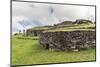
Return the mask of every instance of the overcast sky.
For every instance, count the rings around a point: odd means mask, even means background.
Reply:
[[[63,21],[68,20],[75,21],[77,19],[88,19],[94,21],[95,21],[95,7],[87,6],[71,5],[67,5],[53,4],[39,3],[23,2],[12,2],[12,19],[13,29],[17,29],[15,28],[19,29],[21,28],[22,30],[23,26],[20,24],[17,23],[20,21],[24,21],[22,20],[28,21],[26,22],[33,24],[33,26],[36,25],[50,25],[62,22]],[[26,24],[26,27],[30,27],[29,26],[30,24],[28,26]]]

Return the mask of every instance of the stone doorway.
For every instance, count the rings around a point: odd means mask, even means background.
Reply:
[[[46,44],[45,47],[47,49],[49,49],[49,44]]]

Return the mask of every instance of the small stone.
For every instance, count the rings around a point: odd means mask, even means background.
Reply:
[[[72,50],[75,52],[76,52],[80,51],[77,49]]]

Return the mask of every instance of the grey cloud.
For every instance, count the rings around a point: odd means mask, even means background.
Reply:
[[[50,5],[52,4],[34,3],[19,2],[16,3],[15,1],[13,4],[13,15],[16,16],[21,16],[19,15],[23,16],[21,15],[26,16],[29,18],[33,18],[31,17],[34,16],[45,17],[50,15],[50,8],[51,6],[54,12],[54,15],[57,17],[65,17],[70,19],[68,20],[74,20],[78,18],[84,18],[91,19],[91,15],[93,20],[94,17],[95,19],[95,8],[93,7],[85,6],[81,6],[67,5],[60,5],[56,4],[58,5],[54,4]]]
[[[33,26],[39,25],[49,25],[47,24],[51,25],[54,24],[59,23],[65,20],[71,20],[73,21],[77,19],[89,19],[93,21],[95,21],[95,7],[85,6],[68,5],[50,4],[38,3],[37,3],[21,2],[12,2],[12,20],[15,20],[11,23],[13,23],[13,26],[15,30],[16,30],[14,26],[16,26],[17,29],[16,23],[18,25],[19,25],[21,29],[23,26],[22,24],[23,24],[27,26],[26,27],[26,28],[31,27],[32,27],[32,25],[28,26],[26,25],[27,23],[28,22],[29,23],[33,24]],[[23,20],[27,21],[27,22],[23,22],[24,23],[18,24],[20,20],[22,22]],[[19,29],[18,27],[17,31]],[[17,16],[17,20],[16,18]]]

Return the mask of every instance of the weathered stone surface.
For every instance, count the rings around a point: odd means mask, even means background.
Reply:
[[[38,36],[42,31],[47,30],[53,27],[51,26],[47,25],[49,26],[38,26],[31,29],[27,29],[26,34],[28,36]]]
[[[29,29],[26,31],[26,35],[29,36],[36,36],[42,32],[44,30],[35,30]]]
[[[92,21],[90,20],[82,19],[78,19],[73,23],[75,24],[79,24],[88,23],[92,23]]]
[[[95,39],[96,39],[95,35],[95,31],[70,31],[66,32],[62,31],[63,32],[59,31],[56,31],[58,32],[41,32],[43,33],[39,34],[39,38],[40,44],[43,48],[48,49],[52,51],[52,50],[59,51],[59,50],[66,51],[78,51],[82,49],[87,49],[96,47],[95,46]]]

